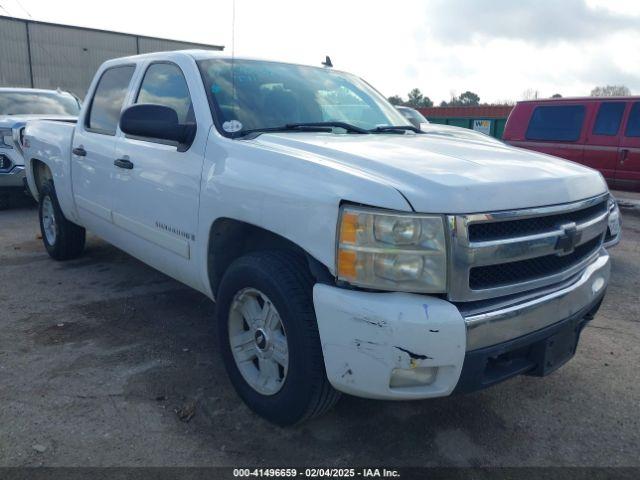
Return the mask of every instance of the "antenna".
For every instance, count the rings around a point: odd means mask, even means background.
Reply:
[[[236,1],[232,0],[232,23],[231,54],[231,66],[232,88],[232,96],[233,102],[236,102],[236,97],[235,74],[235,34],[236,12]]]
[[[334,67],[333,66],[332,62],[329,56],[326,56],[324,62],[322,62],[322,65],[328,68]]]

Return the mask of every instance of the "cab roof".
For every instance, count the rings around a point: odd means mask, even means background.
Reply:
[[[134,55],[126,57],[121,57],[107,61],[105,64],[133,62],[148,60],[168,60],[180,58],[190,58],[196,61],[211,59],[242,60],[248,60],[279,63],[285,64],[326,68],[321,66],[322,59],[318,59],[318,65],[290,62],[274,59],[257,57],[232,55],[232,54],[222,51],[199,49],[188,49],[186,50],[181,50],[158,52]],[[339,71],[341,70],[330,68],[334,71]]]

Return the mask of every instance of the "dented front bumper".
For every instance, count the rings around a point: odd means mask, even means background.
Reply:
[[[456,385],[464,362],[466,346],[466,330],[464,318],[453,304],[439,298],[403,293],[374,293],[348,290],[317,283],[314,288],[314,302],[328,379],[335,388],[343,392],[362,397],[382,399],[415,399],[450,395]],[[419,367],[438,367],[434,382],[427,386],[395,388],[390,387],[392,371],[396,369],[409,369]]]
[[[496,361],[510,360],[528,349],[538,351],[537,356],[526,354],[527,364],[507,372],[500,370],[499,382],[517,374],[537,371],[539,361],[554,352],[539,352],[545,345],[554,343],[554,336],[562,330],[565,343],[571,343],[571,328],[576,332],[576,343],[584,319],[593,314],[604,294],[609,278],[610,264],[608,255],[603,248],[598,257],[570,284],[538,296],[480,313],[466,313],[450,302],[430,296],[402,293],[380,293],[356,291],[320,284],[314,286],[314,302],[328,379],[337,390],[361,397],[395,400],[429,398],[449,395],[454,391],[471,391],[470,384],[480,388],[496,382],[493,375],[489,379],[479,377],[486,374]],[[432,370],[436,373],[428,383],[412,386],[394,386],[393,376],[413,369]],[[553,359],[558,365],[569,359],[572,354],[563,359],[560,351]],[[478,376],[476,383],[470,376]]]

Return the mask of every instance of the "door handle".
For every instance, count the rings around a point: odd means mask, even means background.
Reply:
[[[621,165],[624,164],[624,163],[627,158],[629,151],[628,149],[621,149],[620,152],[620,163]]]
[[[129,160],[125,158],[119,158],[114,161],[114,165],[120,168],[127,169],[132,169],[134,168],[134,164]]]
[[[81,156],[83,157],[87,155],[87,151],[82,147],[77,147],[72,149],[72,153],[77,156]]]

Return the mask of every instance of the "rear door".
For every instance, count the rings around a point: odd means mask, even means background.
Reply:
[[[120,115],[136,65],[123,65],[109,68],[103,72],[98,82],[84,118],[79,119],[73,139],[72,150],[73,193],[78,212],[83,224],[108,238],[108,228],[107,224],[111,224],[114,195],[112,179],[116,141],[116,133]]]
[[[205,96],[198,102],[195,111],[191,92],[202,85],[188,85],[183,69],[177,63],[162,61],[144,65],[140,81],[132,98],[132,103],[151,103],[171,107],[176,111],[180,123],[197,123],[197,132],[192,143],[186,146],[151,138],[129,137],[121,133],[116,149],[115,158],[127,160],[127,168],[116,168],[114,175],[115,189],[118,193],[114,207],[114,223],[120,227],[120,234],[126,236],[126,243],[130,252],[162,271],[192,286],[194,281],[190,277],[196,270],[188,266],[193,256],[192,248],[196,239],[201,175],[209,123],[206,118],[202,121],[204,109],[208,109]]]
[[[542,104],[535,107],[531,115],[525,135],[525,142],[512,142],[516,145],[557,156],[580,163],[583,161],[584,141],[585,137],[584,130],[585,121],[587,114],[587,107],[581,103],[573,103],[571,104]]]
[[[589,126],[584,148],[583,163],[601,172],[611,187],[615,186],[616,170],[618,163],[618,151],[621,138],[621,126],[627,104],[624,100],[614,100],[610,101],[593,102],[596,111]]]
[[[620,148],[616,173],[616,184],[617,188],[627,190],[640,191],[640,101],[634,101],[631,105],[626,121],[623,127],[623,135],[620,144]]]

